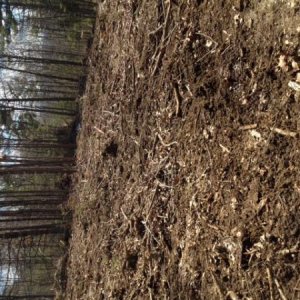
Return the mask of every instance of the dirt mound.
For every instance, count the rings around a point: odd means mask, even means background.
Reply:
[[[82,99],[82,128],[78,141],[76,186],[70,203],[74,211],[73,233],[70,250],[66,299],[300,299],[299,269],[299,201],[300,191],[299,166],[300,162],[299,123],[300,56],[299,43],[300,1],[243,0],[229,1],[212,0],[132,1],[111,0],[100,4],[90,60],[90,70],[85,94]]]

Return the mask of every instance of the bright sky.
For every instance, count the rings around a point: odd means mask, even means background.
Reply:
[[[0,271],[0,293],[3,294],[3,291],[4,293],[6,287],[13,284],[18,278],[18,276],[15,268],[11,266],[3,265],[2,264]]]

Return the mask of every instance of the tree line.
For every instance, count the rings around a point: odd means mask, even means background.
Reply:
[[[75,135],[77,128],[77,106],[76,99],[86,71],[85,60],[86,48],[91,36],[95,10],[93,1],[82,0],[6,0],[0,2],[0,178],[0,299],[53,299],[53,279],[47,272],[53,272],[58,256],[62,254],[62,244],[68,232],[71,216],[62,210],[67,199],[70,175],[74,170]]]

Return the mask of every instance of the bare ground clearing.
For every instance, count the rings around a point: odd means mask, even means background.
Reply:
[[[299,82],[300,50],[299,46],[300,24],[300,1],[242,0],[231,1],[211,0],[136,1],[111,0],[99,4],[94,41],[90,54],[90,70],[85,94],[82,98],[82,129],[78,138],[77,171],[70,205],[75,214],[67,269],[68,279],[64,299],[280,299],[300,299],[299,255],[300,153]]]

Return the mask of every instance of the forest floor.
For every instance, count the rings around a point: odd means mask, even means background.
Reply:
[[[82,128],[78,137],[77,168],[70,204],[74,214],[67,271],[68,279],[64,299],[264,299],[300,299],[300,261],[299,257],[300,235],[300,70],[300,0],[237,0],[233,1],[207,0],[137,1],[110,0],[99,4],[94,39],[89,58],[89,72],[85,94],[80,101],[82,108]]]

